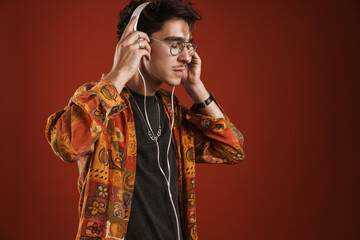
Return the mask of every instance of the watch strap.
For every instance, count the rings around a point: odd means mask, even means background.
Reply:
[[[210,96],[204,101],[200,103],[196,103],[195,105],[199,108],[203,108],[207,106],[213,101],[214,101],[214,98],[212,94],[210,92]]]

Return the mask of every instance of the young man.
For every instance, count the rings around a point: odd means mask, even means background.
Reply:
[[[154,0],[144,8],[138,20],[138,31],[133,31],[137,18],[130,18],[135,8],[145,1],[132,1],[119,15],[118,31],[119,41],[116,47],[113,66],[109,74],[103,74],[99,82],[85,84],[77,90],[66,107],[50,116],[46,129],[46,136],[54,151],[61,159],[70,163],[77,161],[80,173],[78,184],[80,196],[79,206],[80,222],[76,239],[198,239],[196,228],[195,197],[195,162],[235,164],[244,159],[242,135],[229,120],[212,95],[208,93],[200,77],[201,61],[196,51],[197,45],[191,41],[193,26],[200,16],[191,8],[191,4],[184,4],[177,0]],[[190,110],[180,104],[176,98],[171,102],[172,94],[159,88],[163,83],[173,86],[182,85],[195,102]]]

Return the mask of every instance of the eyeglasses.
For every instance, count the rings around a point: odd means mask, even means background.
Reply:
[[[176,56],[180,55],[185,48],[185,46],[188,53],[191,57],[195,54],[196,51],[198,46],[197,43],[192,42],[178,41],[175,42],[171,44],[168,43],[151,37],[148,37],[151,39],[165,44],[169,46],[170,46],[170,51],[171,55]]]

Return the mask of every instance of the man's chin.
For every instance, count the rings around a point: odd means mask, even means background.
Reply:
[[[172,87],[175,86],[177,86],[181,84],[181,78],[177,78],[179,79],[172,79],[165,82],[164,83]]]

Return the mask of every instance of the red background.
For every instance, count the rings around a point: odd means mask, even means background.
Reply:
[[[200,47],[198,51],[203,61],[202,78],[209,91],[213,92],[233,122],[245,136],[246,161],[234,166],[197,165],[197,186],[198,230],[200,239],[314,239],[360,239],[359,140],[359,57],[360,2],[355,0],[335,1],[293,1],[285,0],[263,1],[216,1],[194,0],[194,6],[204,18],[198,25],[194,36]],[[85,82],[98,81],[102,73],[107,73],[111,69],[116,42],[116,24],[118,11],[125,6],[125,1],[44,1],[4,0],[0,2],[1,46],[1,161],[1,190],[0,239],[74,239],[78,222],[77,166],[64,163],[54,155],[45,139],[44,130],[48,116],[66,105],[76,88]],[[174,92],[188,107],[191,103],[180,85]]]

